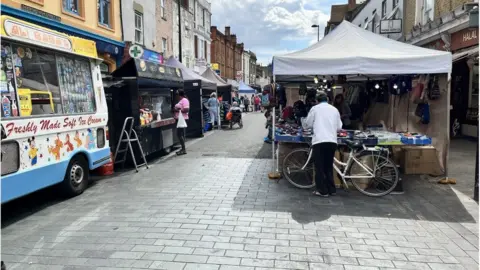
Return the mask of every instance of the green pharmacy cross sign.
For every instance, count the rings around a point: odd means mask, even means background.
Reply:
[[[129,53],[132,58],[139,59],[143,54],[143,48],[137,45],[130,46]]]

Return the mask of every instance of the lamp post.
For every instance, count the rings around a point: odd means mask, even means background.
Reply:
[[[181,22],[181,0],[179,0],[177,1],[178,5],[178,18],[179,30],[178,34],[179,44],[178,46],[179,50],[179,61],[182,62],[182,43],[181,39],[182,35],[181,27],[182,29]]]
[[[317,43],[319,40],[319,29],[320,29],[318,24],[315,24],[310,27],[315,28],[317,28]]]

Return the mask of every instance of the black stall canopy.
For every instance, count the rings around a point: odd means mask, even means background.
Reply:
[[[131,58],[111,74],[112,77],[118,79],[137,79],[139,87],[146,88],[154,87],[171,88],[181,88],[183,85],[183,77],[182,70],[179,68],[155,63],[139,59],[135,59]]]
[[[182,71],[184,82],[183,87],[190,104],[190,108],[188,125],[186,133],[187,137],[202,137],[203,135],[204,126],[203,107],[202,96],[208,96],[217,91],[217,84],[201,76],[185,66],[175,58],[171,56],[166,63],[171,66],[178,68]]]
[[[121,130],[125,120],[128,117],[134,117],[134,126],[137,133],[145,155],[160,151],[171,147],[178,141],[174,131],[176,127],[175,120],[172,113],[174,98],[174,91],[183,87],[183,82],[182,71],[178,68],[138,59],[130,59],[112,73],[110,80],[104,79],[104,87],[107,99],[109,118],[110,143],[113,150],[114,149],[121,135]],[[152,118],[149,123],[142,124],[139,100],[142,95],[161,99],[160,107],[154,111],[158,112],[156,117],[152,114]]]

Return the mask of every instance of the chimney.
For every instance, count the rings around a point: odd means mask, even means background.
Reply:
[[[237,39],[236,36],[237,35],[232,35],[232,43],[236,44]]]
[[[356,0],[348,0],[348,11],[350,11],[354,9],[355,9],[356,5]]]
[[[230,34],[230,26],[225,26],[225,33],[223,33],[227,36],[231,35]]]
[[[216,33],[217,27],[215,26],[211,26],[210,32],[211,34],[211,39],[215,39],[216,37]]]

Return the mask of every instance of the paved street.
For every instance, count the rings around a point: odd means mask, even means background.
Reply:
[[[310,191],[295,189],[284,180],[277,184],[267,179],[271,164],[269,157],[271,145],[264,144],[262,139],[266,134],[263,114],[257,113],[244,115],[244,128],[240,130],[217,131],[189,146],[187,155],[172,158],[152,164],[151,169],[98,181],[81,196],[62,201],[55,197],[55,193],[48,190],[36,196],[32,196],[2,207],[2,258],[9,269],[47,269],[51,270],[96,269],[184,269],[256,270],[271,269],[338,269],[349,270],[400,269],[431,270],[454,269],[478,269],[478,205],[466,195],[467,191],[458,192],[449,186],[442,186],[421,178],[404,178],[405,194],[371,198],[352,192],[325,199],[311,196]],[[472,176],[463,182],[473,183],[473,170],[457,178]]]

